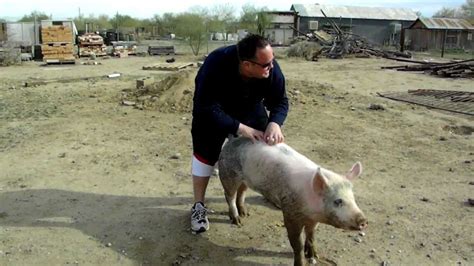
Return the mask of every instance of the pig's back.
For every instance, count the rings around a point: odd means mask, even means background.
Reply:
[[[264,195],[269,200],[278,206],[281,206],[281,199],[296,195],[303,195],[304,190],[311,184],[312,177],[318,166],[310,160],[285,144],[279,144],[272,146],[262,143],[257,143],[243,147],[245,151],[241,153],[242,171],[246,182],[248,186]]]

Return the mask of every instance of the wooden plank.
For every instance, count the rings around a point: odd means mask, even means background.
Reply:
[[[165,64],[163,63],[159,63],[161,64],[156,64],[142,67],[143,70],[153,70],[172,71],[177,71],[194,65],[194,63],[179,64],[175,63],[169,63]]]

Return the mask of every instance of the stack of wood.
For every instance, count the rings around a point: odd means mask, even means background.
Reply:
[[[99,56],[105,56],[107,55],[106,50],[106,46],[104,43],[103,37],[97,34],[91,33],[86,33],[83,35],[79,36],[79,56],[88,57],[92,55]]]
[[[42,45],[41,48],[44,61],[48,63],[61,63],[66,62],[71,63],[75,62],[73,40],[73,36],[72,31],[69,27],[63,26],[51,26],[47,27],[43,27],[41,30]]]
[[[427,74],[434,75],[442,77],[461,78],[474,78],[474,58],[469,60],[459,61],[444,63],[426,62],[422,61],[408,60],[403,60],[404,62],[417,63],[416,65],[391,66],[387,67],[382,67],[382,69],[395,69],[398,71],[418,71],[423,72]],[[402,61],[401,59],[397,61]]]
[[[112,42],[113,50],[113,55],[122,58],[122,57],[126,57],[129,55],[136,55],[137,49],[137,47],[136,42],[130,41],[118,41],[116,42]]]

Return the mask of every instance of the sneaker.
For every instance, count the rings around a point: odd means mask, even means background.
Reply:
[[[200,233],[209,230],[209,222],[207,216],[207,210],[203,203],[201,202],[196,202],[191,209],[191,230],[196,233]]]

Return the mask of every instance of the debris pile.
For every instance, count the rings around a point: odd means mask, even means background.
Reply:
[[[368,57],[373,56],[389,58],[394,58],[398,57],[411,58],[411,54],[394,51],[384,50],[376,48],[364,38],[355,34],[343,31],[334,21],[328,19],[332,29],[327,32],[325,31],[316,31],[310,34],[305,34],[301,32],[307,39],[310,42],[316,42],[321,45],[321,49],[317,52],[313,52],[309,58],[305,56],[308,59],[316,61],[319,55],[322,55],[332,59],[336,59],[343,58],[348,55],[353,55],[356,57]],[[321,9],[321,11],[326,18],[327,17]],[[306,52],[311,54],[311,51]],[[297,29],[293,28],[295,30],[299,32]]]
[[[423,72],[427,74],[434,75],[442,77],[459,78],[474,78],[474,59],[469,59],[471,60],[457,61],[458,62],[439,63],[419,61],[409,60],[403,60],[404,62],[417,63],[419,64],[412,65],[392,66],[382,67],[382,69],[395,69],[398,71],[418,71]]]
[[[171,74],[159,81],[150,83],[143,86],[139,86],[134,90],[127,90],[122,92],[122,104],[127,105],[132,105],[140,109],[156,110],[167,113],[186,112],[190,112],[192,109],[192,104],[194,85],[194,80],[196,73],[196,69],[192,69],[188,70],[182,70]],[[126,103],[134,103],[132,104],[124,104]]]
[[[13,45],[9,44],[2,45],[0,45],[0,66],[7,66],[12,65],[21,64],[21,49],[17,48]]]

